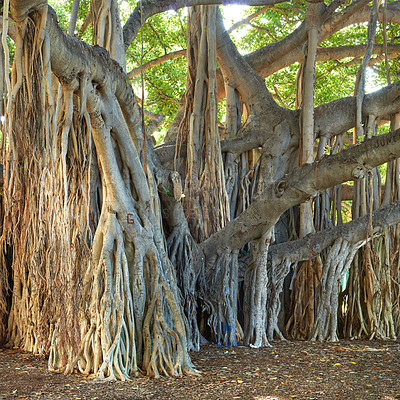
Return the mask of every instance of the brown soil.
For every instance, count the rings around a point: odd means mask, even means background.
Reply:
[[[273,347],[258,349],[243,347],[228,348],[209,345],[203,346],[200,352],[192,354],[193,362],[201,372],[201,376],[188,376],[181,378],[169,378],[163,377],[159,379],[136,378],[126,382],[114,382],[100,383],[78,374],[70,376],[48,372],[46,359],[30,354],[24,354],[16,350],[0,349],[0,399],[60,399],[121,400],[126,399],[181,400],[204,399],[210,400],[237,399],[266,400],[312,399],[347,400],[387,400],[400,399],[400,341],[381,342],[383,341],[330,343],[289,341],[287,342],[274,342]]]

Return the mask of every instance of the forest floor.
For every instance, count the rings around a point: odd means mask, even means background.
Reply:
[[[8,349],[0,349],[0,400],[21,398],[50,400],[57,399],[118,400],[132,399],[173,400],[192,400],[196,399],[219,400],[247,399],[252,400],[327,399],[332,400],[387,400],[400,399],[400,341],[344,341],[337,343],[291,341],[284,342],[278,341],[273,343],[273,347],[257,349],[245,347],[222,347],[210,345],[204,345],[199,353],[191,353],[194,364],[202,373],[198,376],[186,376],[182,378],[171,378],[163,377],[159,379],[135,378],[126,382],[115,382],[99,383],[88,377],[77,374],[66,376],[62,374],[49,372],[44,358]]]

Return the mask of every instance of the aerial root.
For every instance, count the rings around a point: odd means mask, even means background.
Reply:
[[[225,252],[218,256],[214,263],[214,268],[209,267],[207,273],[206,279],[209,284],[205,289],[203,301],[210,315],[208,323],[212,331],[213,338],[217,343],[229,346],[235,346],[237,343],[236,334],[237,312],[238,265],[237,253]]]
[[[81,335],[82,339],[77,356],[66,366],[65,373],[71,373],[76,367],[85,374],[92,373],[98,378],[104,380],[127,380],[129,376],[138,372],[136,361],[136,354],[134,334],[134,319],[133,304],[130,286],[128,262],[126,258],[122,231],[115,214],[109,214],[108,219],[100,228],[103,237],[101,250],[96,266],[92,271],[92,285],[87,285],[86,290],[92,289],[92,299],[90,305],[90,319],[83,325]]]
[[[145,339],[145,350],[143,362],[143,368],[148,376],[156,378],[160,376],[160,372],[167,376],[181,376],[185,373],[189,373],[193,374],[198,373],[194,369],[187,353],[186,331],[180,309],[180,305],[175,295],[163,277],[160,275],[157,281],[153,281],[153,298],[144,321]],[[151,333],[153,338],[150,341]]]
[[[267,330],[267,339],[271,342],[274,338],[275,333],[280,340],[286,340],[278,325],[278,319],[281,308],[281,301],[280,296],[283,290],[283,285],[285,277],[289,274],[291,265],[289,260],[285,259],[280,265],[276,265],[272,264],[269,269],[268,289],[267,312],[266,328]]]
[[[319,283],[316,289],[316,315],[313,329],[310,335],[310,340],[321,340],[338,341],[337,328],[337,318],[339,287],[340,281],[349,268],[357,248],[344,239],[339,237],[335,242],[330,249],[328,254],[322,265],[322,271]]]
[[[176,269],[178,285],[181,291],[183,308],[188,325],[187,331],[188,333],[188,350],[194,350],[198,351],[200,348],[200,334],[197,322],[197,300],[196,287],[197,277],[193,267],[193,256],[192,251],[193,247],[192,238],[189,233],[187,227],[179,229],[175,229],[167,239],[168,252],[170,260]]]

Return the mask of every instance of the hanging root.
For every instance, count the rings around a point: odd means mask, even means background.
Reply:
[[[213,339],[216,343],[228,346],[235,346],[237,343],[236,335],[237,313],[238,264],[237,253],[226,252],[218,255],[212,267],[207,264],[206,277],[207,286],[203,295],[204,306],[210,315],[208,323],[211,329]]]
[[[286,324],[285,329],[288,336],[297,339],[307,339],[314,325],[314,305],[315,288],[317,285],[320,278],[321,268],[320,260],[318,259],[300,262],[297,267],[297,272],[295,277],[293,280],[293,288],[291,298],[291,307],[290,316]]]
[[[316,290],[316,309],[314,326],[310,336],[310,340],[323,340],[338,341],[337,328],[338,299],[340,284],[343,277],[349,268],[358,246],[351,245],[346,239],[338,238],[329,251],[326,257],[322,263],[322,272]]]
[[[47,354],[54,320],[59,312],[55,306],[54,299],[62,294],[62,283],[59,279],[58,273],[69,260],[65,249],[67,240],[62,223],[56,224],[61,216],[60,211],[61,204],[57,196],[58,190],[55,177],[54,130],[53,120],[54,104],[51,91],[48,40],[45,32],[46,26],[47,6],[32,13],[17,24],[16,49],[13,68],[12,89],[8,104],[7,133],[9,140],[9,145],[5,159],[6,182],[4,186],[5,224],[2,239],[9,243],[13,242],[13,274],[14,290],[7,335],[7,340],[10,346],[19,346],[25,350],[43,354]]]
[[[268,252],[271,235],[265,236],[261,240],[256,261],[246,269],[244,289],[245,293],[244,304],[244,344],[256,348],[269,345],[266,334],[266,312],[268,275],[267,274]]]
[[[389,338],[393,339],[397,337],[396,328],[396,311],[398,307],[398,286],[395,281],[398,276],[398,243],[396,246],[396,234],[397,228],[390,228],[384,235],[374,240],[374,247],[369,242],[357,253],[352,264],[345,293],[346,297],[344,303],[346,310],[344,317],[344,337],[353,339],[366,338],[371,339],[375,338],[384,340]],[[388,231],[394,232],[393,237]]]
[[[192,350],[199,351],[201,342],[201,336],[197,322],[197,302],[196,285],[198,274],[194,268],[194,264],[200,263],[193,255],[195,244],[186,226],[183,228],[174,230],[167,240],[168,251],[169,257],[176,270],[178,286],[181,292],[183,309],[188,325],[187,329],[188,333],[188,351]]]
[[[285,340],[284,336],[279,327],[278,320],[281,309],[281,301],[280,297],[283,290],[283,285],[285,277],[289,274],[291,265],[290,261],[285,260],[279,265],[275,265],[271,262],[268,269],[268,273],[269,277],[268,282],[268,290],[267,313],[266,321],[267,339],[271,342],[274,338],[275,333],[280,340]]]

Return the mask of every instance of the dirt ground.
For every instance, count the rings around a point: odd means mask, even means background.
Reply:
[[[245,399],[258,400],[318,399],[363,400],[387,400],[400,399],[400,341],[341,342],[333,343],[289,341],[285,342],[273,342],[273,347],[258,349],[243,347],[228,348],[209,345],[203,346],[199,353],[192,353],[192,360],[202,375],[179,378],[169,378],[165,377],[158,379],[136,378],[126,382],[113,382],[103,383],[95,382],[92,378],[79,375],[66,376],[48,371],[46,360],[37,356],[22,353],[17,350],[0,349],[0,399],[77,399],[100,400],[148,399],[157,400],[192,400],[196,399],[219,400]]]

